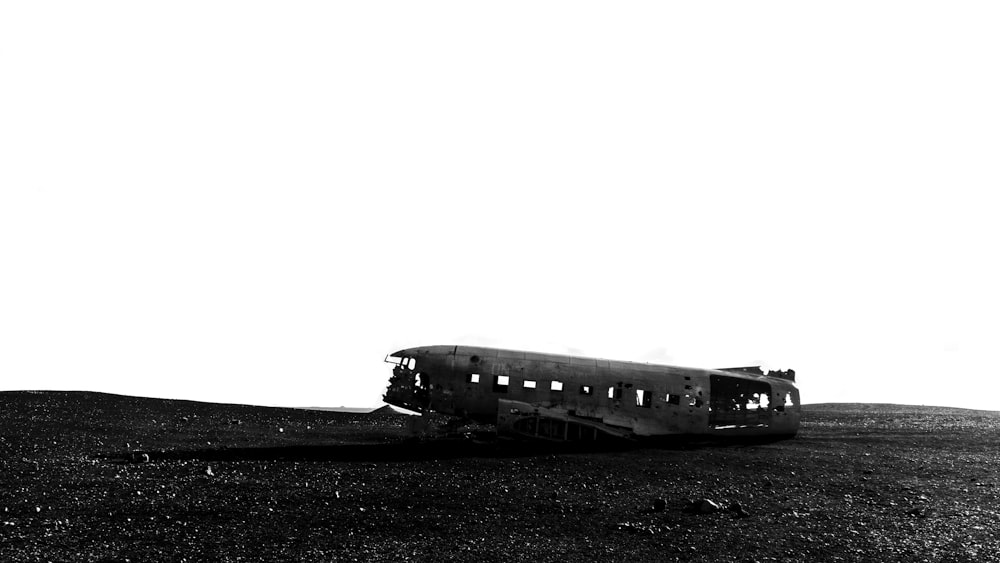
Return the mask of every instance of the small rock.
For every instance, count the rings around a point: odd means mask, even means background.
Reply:
[[[214,476],[214,474],[211,467],[209,466],[208,466],[205,471],[205,474],[208,476]]]
[[[698,499],[700,500],[691,501],[684,509],[685,512],[700,514],[709,514],[717,512],[721,509],[720,505],[709,499]]]
[[[706,514],[711,513],[717,512],[721,510],[721,506],[709,499],[702,499],[699,503],[698,509],[700,513]]]

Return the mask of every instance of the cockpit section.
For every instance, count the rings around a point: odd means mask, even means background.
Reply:
[[[417,371],[418,363],[416,358],[402,351],[386,356],[384,361],[394,366],[387,390],[382,399],[387,403],[399,407],[419,412],[423,412],[429,408],[429,383],[425,374]]]

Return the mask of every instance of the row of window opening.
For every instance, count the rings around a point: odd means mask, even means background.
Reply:
[[[503,375],[495,376],[494,386],[494,390],[505,392],[509,386],[511,377]],[[554,380],[548,383],[550,391],[563,392],[563,382]],[[524,389],[538,389],[538,380],[524,379],[522,385]],[[477,384],[480,383],[480,375],[475,373],[467,375],[466,379],[467,383]],[[580,389],[581,394],[591,395],[593,391],[593,387],[584,385]]]
[[[785,406],[794,404],[791,393],[775,393],[775,400],[771,401],[767,393],[748,393],[729,398],[731,404],[713,403],[714,408],[720,410],[740,410],[745,411],[766,410],[770,407],[781,412]],[[683,387],[688,393],[683,394],[670,393],[666,394],[664,400],[667,404],[700,408],[704,404],[699,390],[696,396],[692,385],[687,384]],[[652,405],[653,392],[648,390],[635,389],[635,406],[649,409]],[[495,377],[493,388],[495,392],[507,393],[510,383],[510,376],[500,375]],[[621,400],[623,391],[622,385],[608,387],[607,398],[613,400]],[[565,389],[562,381],[554,380],[548,383],[550,391],[561,392]],[[538,388],[538,380],[523,379],[521,388],[532,390]],[[589,385],[580,385],[579,395],[590,396],[594,394],[594,387]],[[467,383],[479,384],[480,374],[467,374]],[[684,379],[690,381],[690,376]]]
[[[652,407],[653,392],[648,390],[636,389],[635,396],[635,404],[639,407],[648,408]],[[499,375],[495,376],[494,391],[499,392],[506,392],[510,384],[510,376]],[[623,390],[621,386],[609,386],[606,398],[614,400],[621,400]],[[687,406],[696,407],[701,407],[703,403],[700,398],[689,395],[683,395]],[[678,394],[667,394],[664,401],[669,404],[680,405],[682,396]],[[522,389],[538,389],[538,381],[525,378],[522,382]],[[549,386],[550,391],[562,392],[564,388],[563,382],[554,379]],[[579,394],[589,396],[594,395],[594,387],[590,385],[580,385]],[[466,379],[468,383],[476,384],[480,383],[480,374],[468,374]],[[690,385],[685,387],[690,389]]]

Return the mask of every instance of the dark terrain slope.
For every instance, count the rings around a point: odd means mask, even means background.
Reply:
[[[1000,505],[998,453],[1000,413],[892,405],[813,405],[805,407],[801,432],[794,440],[756,445],[641,447],[612,451],[548,452],[541,448],[474,438],[407,440],[405,415],[361,414],[176,401],[73,392],[0,392],[0,561],[566,561],[1000,561]]]

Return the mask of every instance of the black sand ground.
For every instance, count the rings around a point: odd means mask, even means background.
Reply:
[[[146,399],[92,393],[0,392],[0,561],[593,561],[1000,561],[1000,413],[886,405],[807,405],[797,439],[758,445],[644,447],[625,450],[557,453],[520,445],[468,439],[407,441],[403,416],[354,414]],[[723,510],[694,514],[684,509],[698,499],[711,499]]]

